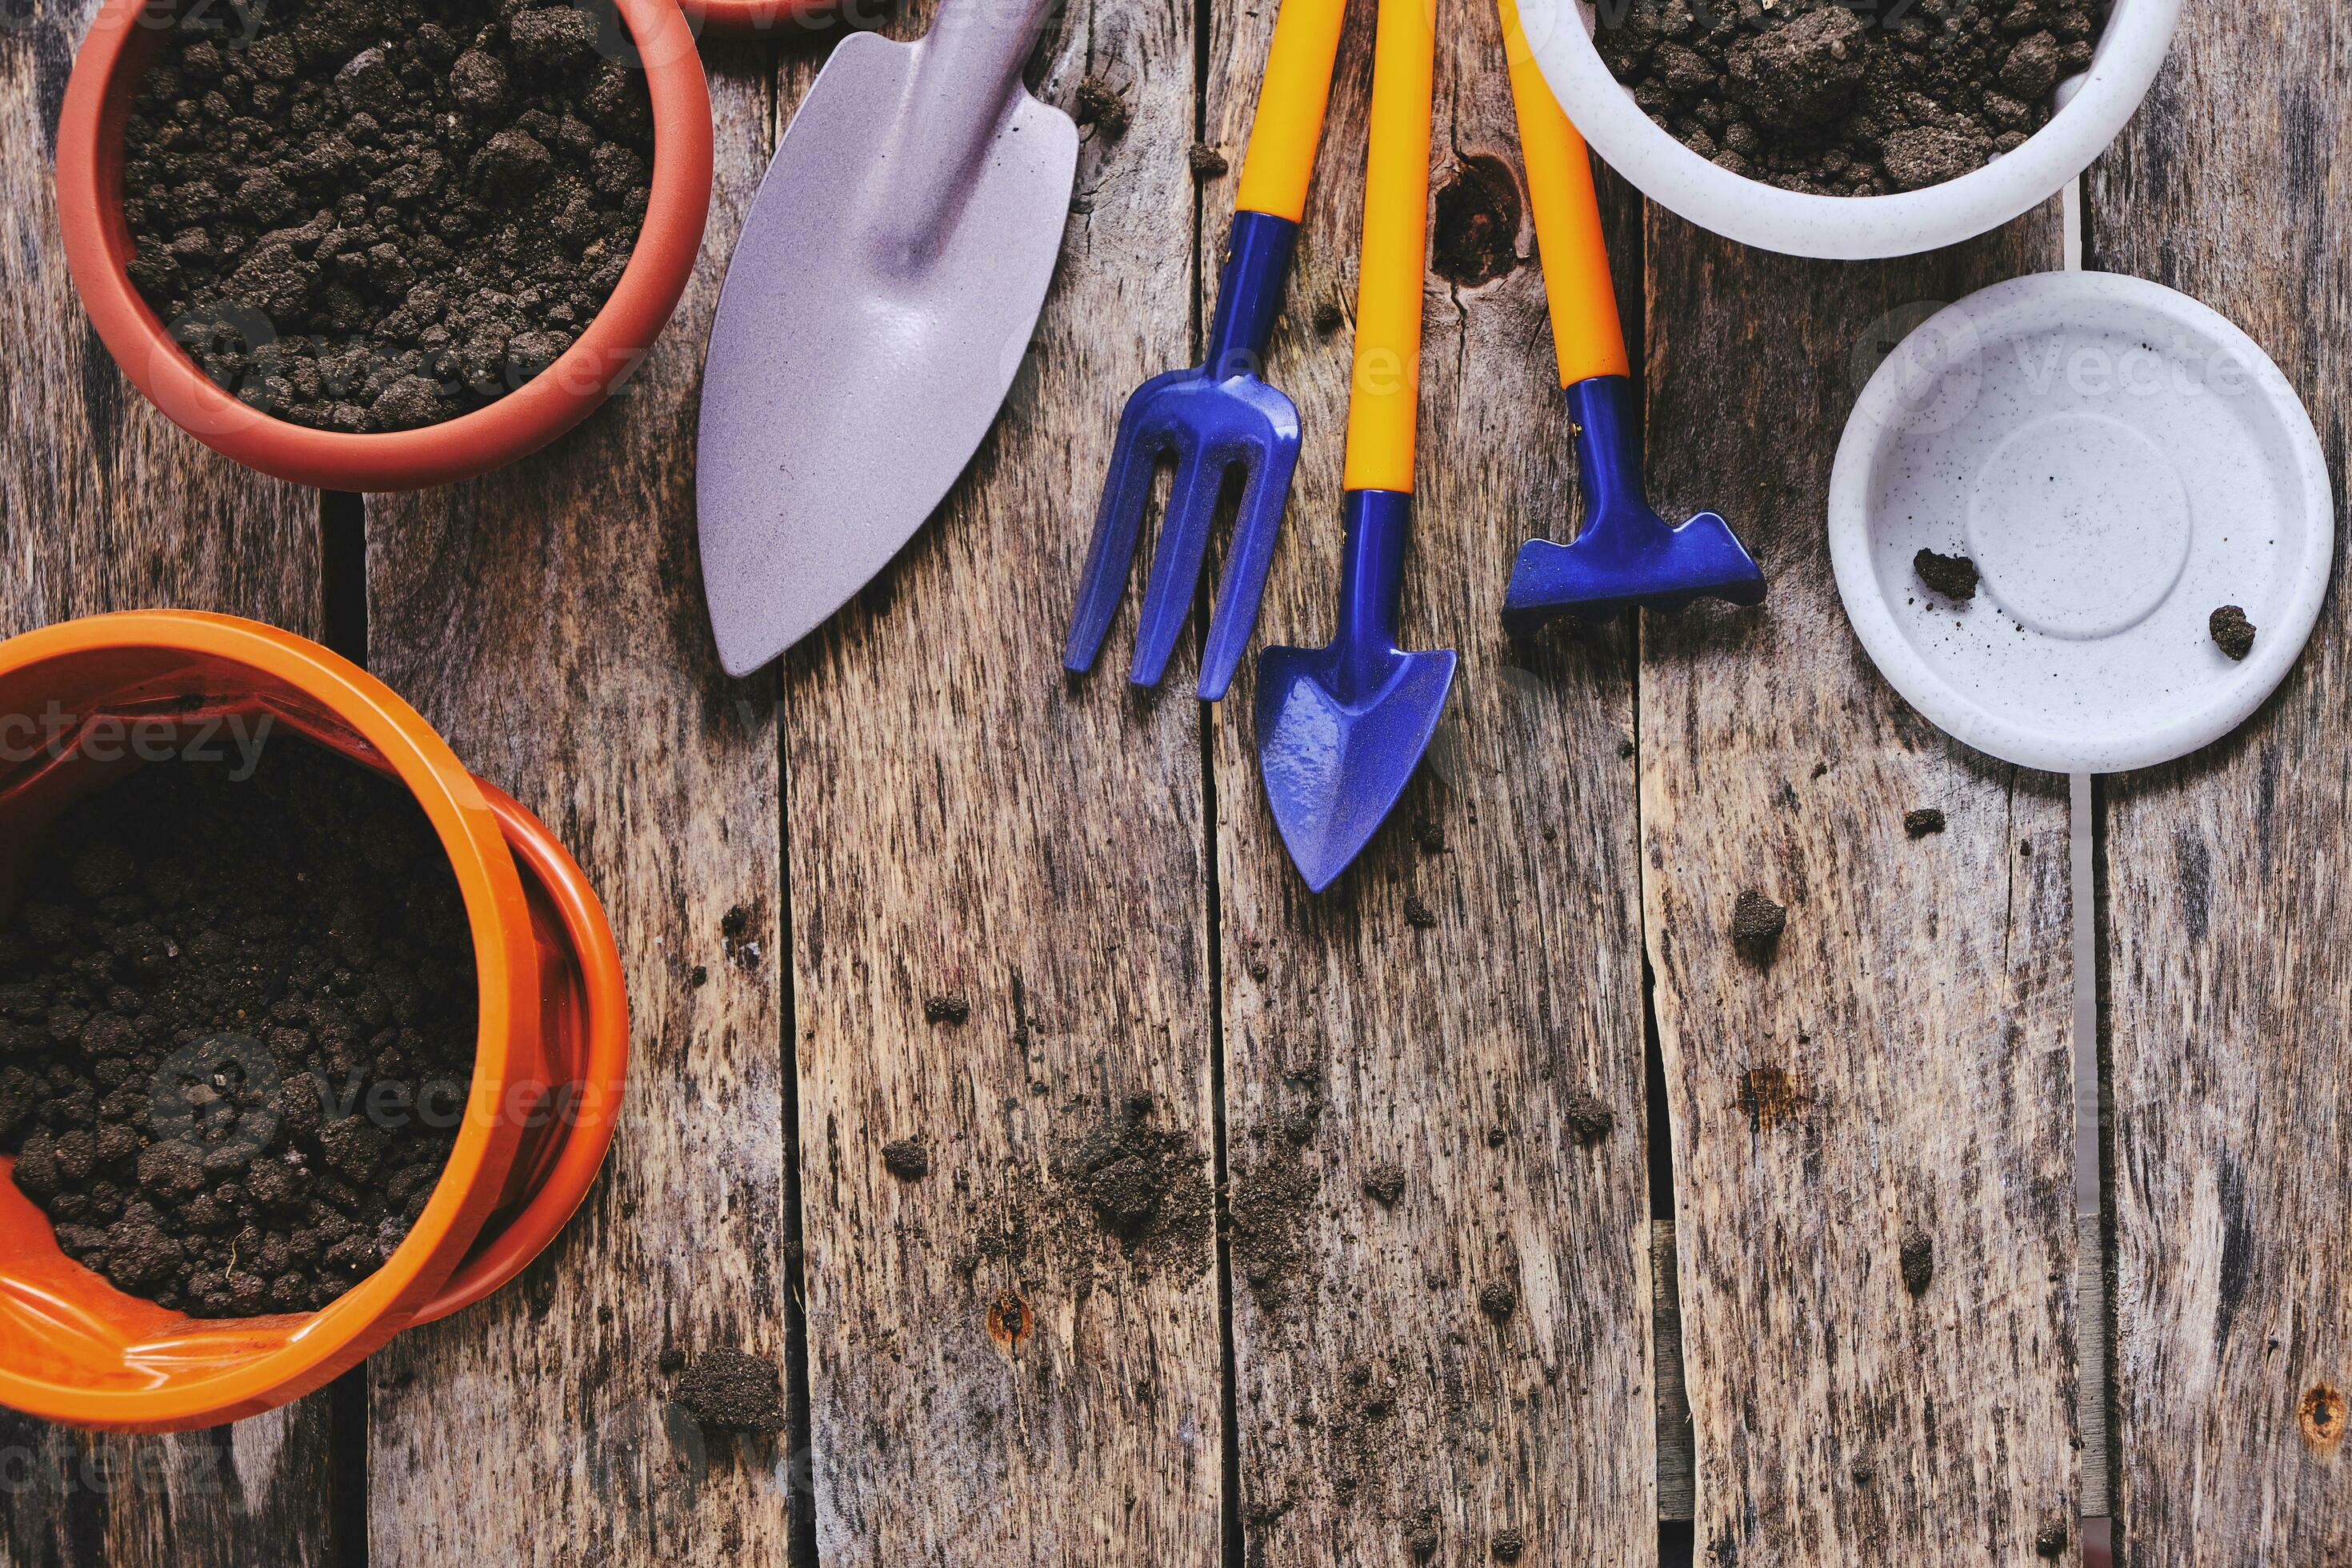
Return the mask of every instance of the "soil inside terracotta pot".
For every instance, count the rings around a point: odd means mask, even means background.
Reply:
[[[268,6],[190,5],[178,16],[142,83],[125,132],[124,211],[136,250],[128,270],[142,295],[211,379],[253,407],[305,426],[366,434],[428,426],[491,404],[541,373],[572,343],[616,287],[646,212],[653,153],[650,95],[617,17],[608,9],[469,0],[295,0]]]
[[[1649,116],[1693,150],[1736,174],[1793,191],[1836,195],[1870,195],[1918,189],[1959,177],[2013,150],[2049,121],[2057,83],[2088,68],[2110,0],[1602,0],[1594,41],[1604,61]]]
[[[420,807],[397,784],[305,742],[281,736],[262,746],[249,773],[237,758],[159,761],[78,805],[52,828],[26,869],[18,904],[0,924],[0,1149],[15,1154],[14,1184],[49,1215],[63,1251],[127,1292],[205,1318],[321,1309],[385,1261],[425,1205],[448,1158],[467,1100],[479,1024],[471,932],[452,867]]]

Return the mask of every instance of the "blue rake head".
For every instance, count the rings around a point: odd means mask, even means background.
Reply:
[[[1576,427],[1580,479],[1587,506],[1582,529],[1570,545],[1538,539],[1524,545],[1513,567],[1504,613],[1505,625],[1517,635],[1562,614],[1601,620],[1633,605],[1675,610],[1704,595],[1744,605],[1760,604],[1767,594],[1762,572],[1720,515],[1702,512],[1678,527],[1668,526],[1647,503],[1641,481],[1639,430],[1627,378],[1612,376],[1582,381],[1566,390]]]
[[[1263,780],[1283,840],[1311,890],[1320,892],[1351,863],[1395,806],[1434,735],[1457,668],[1455,652],[1407,653],[1396,647],[1396,621],[1412,497],[1395,491],[1349,491],[1339,625],[1333,642],[1323,648],[1269,647],[1262,656],[1255,697],[1255,720]]]
[[[1144,598],[1130,679],[1142,687],[1158,684],[1185,625],[1221,498],[1235,471],[1244,477],[1227,566],[1213,610],[1197,690],[1203,700],[1221,700],[1240,663],[1253,629],[1286,505],[1300,444],[1299,418],[1291,400],[1258,375],[1280,309],[1297,225],[1270,215],[1242,211],[1235,218],[1203,366],[1157,375],[1134,393],[1123,413],[1066,650],[1065,666],[1076,673],[1090,669],[1117,616],[1157,468],[1172,458],[1176,472]]]

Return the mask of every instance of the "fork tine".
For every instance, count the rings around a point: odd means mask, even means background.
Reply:
[[[1244,657],[1252,636],[1286,507],[1298,449],[1295,443],[1278,440],[1269,443],[1250,473],[1242,494],[1229,549],[1230,557],[1216,597],[1203,653],[1197,695],[1206,701],[1223,699]]]
[[[1166,436],[1147,429],[1146,420],[1155,388],[1147,384],[1133,396],[1123,412],[1066,647],[1065,668],[1076,674],[1091,669],[1117,615],[1129,573],[1144,510]]]
[[[1145,594],[1130,679],[1139,686],[1157,686],[1192,609],[1192,602],[1232,454],[1229,450],[1193,445],[1183,451],[1162,521],[1158,547]]]

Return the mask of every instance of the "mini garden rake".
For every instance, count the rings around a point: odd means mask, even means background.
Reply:
[[[1538,539],[1524,545],[1512,570],[1503,616],[1508,628],[1523,632],[1563,613],[1599,620],[1633,605],[1673,609],[1703,595],[1754,605],[1765,597],[1764,575],[1722,517],[1707,511],[1671,527],[1650,507],[1643,489],[1640,426],[1586,147],[1540,76],[1512,0],[1499,0],[1527,175],[1563,385],[1574,427],[1586,509],[1582,529],[1570,545]]]

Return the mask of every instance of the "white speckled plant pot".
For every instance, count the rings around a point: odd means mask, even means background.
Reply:
[[[2306,410],[2283,373],[2244,332],[2198,301],[2150,281],[2097,273],[2052,273],[2001,282],[1939,312],[1905,340],[1864,388],[1841,444],[1830,486],[1828,535],[1840,596],[1864,649],[1898,693],[1940,728],[1976,749],[2021,765],[2062,773],[2114,773],[2168,761],[2218,740],[2250,717],[2286,675],[2314,629],[2334,555],[2335,502],[2324,452]],[[1913,564],[1921,548],[1972,559],[1982,576],[1974,597],[1958,604],[1928,591]],[[2208,620],[2222,605],[2241,605],[2258,628],[2251,653],[2235,662],[2213,640]]]
[[[1837,259],[1887,258],[1930,250],[1990,232],[2055,195],[2108,146],[2143,100],[2164,59],[2181,15],[2182,0],[2116,0],[2089,72],[2061,88],[2061,108],[2047,125],[2019,148],[1966,176],[1919,191],[1879,196],[1839,197],[1790,193],[1734,174],[1695,153],[1651,119],[1615,79],[1593,46],[1591,0],[1522,0],[1522,16],[1538,61],[1570,117],[1600,156],[1652,199],[1697,225],[1740,242],[1788,254]],[[1614,8],[1631,0],[1604,0]]]

